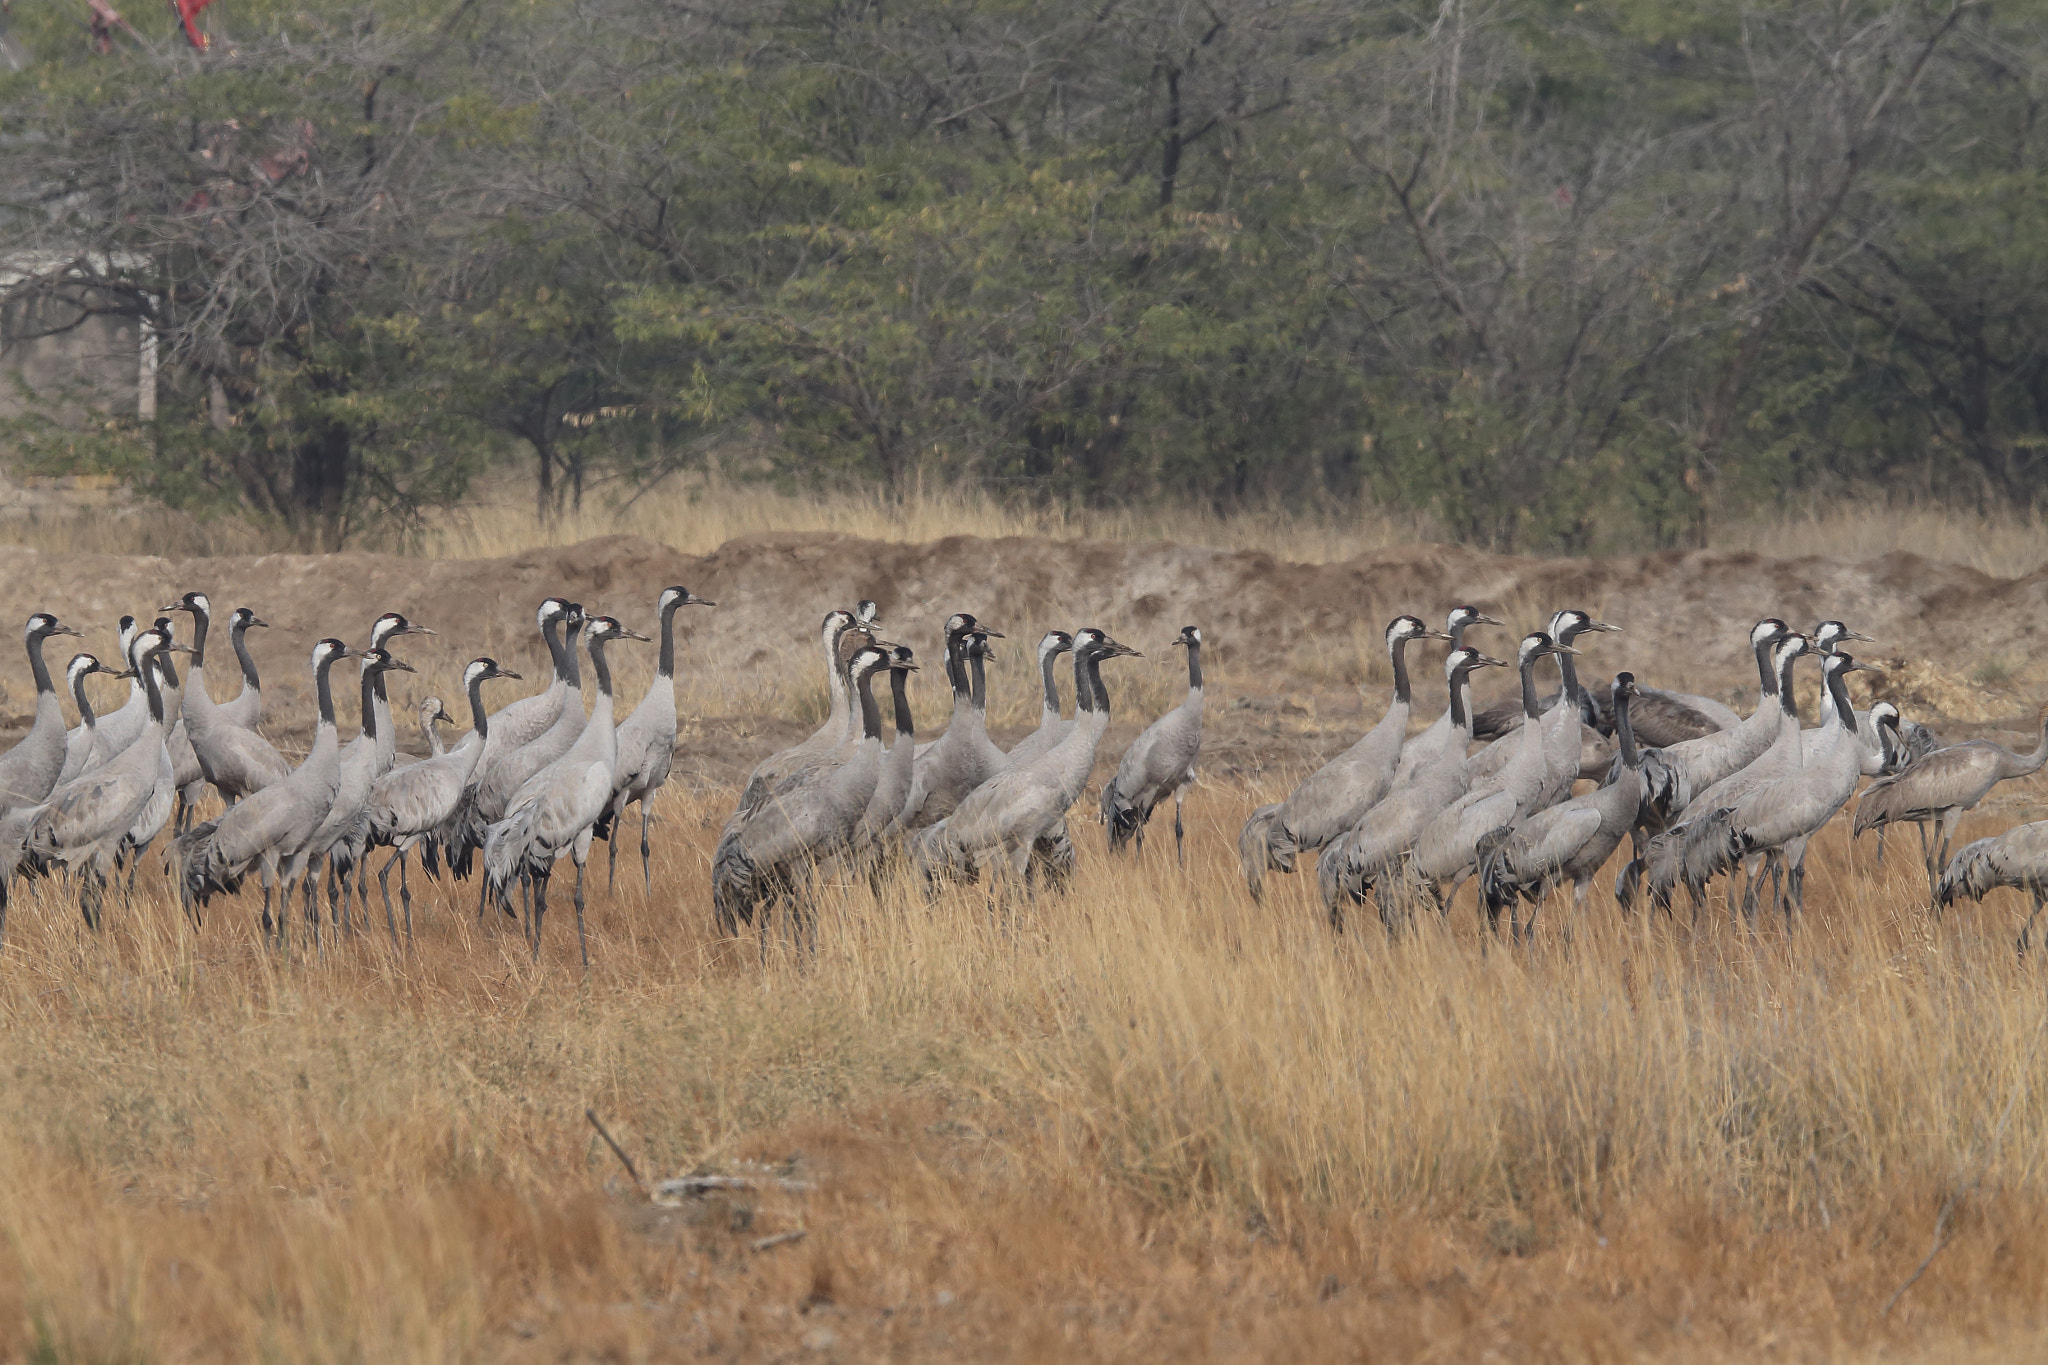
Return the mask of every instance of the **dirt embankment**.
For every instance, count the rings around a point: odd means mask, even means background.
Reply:
[[[311,716],[304,661],[314,639],[332,633],[359,643],[377,612],[399,609],[443,632],[405,651],[459,711],[453,679],[463,660],[487,652],[538,680],[547,671],[531,615],[541,597],[556,592],[653,632],[653,598],[664,585],[680,582],[720,605],[686,616],[685,691],[700,715],[689,772],[701,781],[722,781],[773,746],[815,724],[813,630],[823,611],[869,596],[881,603],[888,633],[933,659],[941,621],[950,610],[969,609],[1008,632],[1017,691],[1029,694],[1027,655],[1043,628],[1095,624],[1156,655],[1183,622],[1201,623],[1211,646],[1211,774],[1227,775],[1304,762],[1348,739],[1382,704],[1374,657],[1384,620],[1402,610],[1439,622],[1450,605],[1469,600],[1523,631],[1560,606],[1579,606],[1626,628],[1588,644],[1587,673],[1632,669],[1651,682],[1743,700],[1755,692],[1744,632],[1766,613],[1805,627],[1833,615],[1881,641],[1870,653],[1911,663],[1894,684],[1908,710],[1957,731],[2028,712],[2048,631],[2048,572],[2009,581],[1899,553],[1863,563],[1701,552],[1605,560],[1536,560],[1423,544],[1320,567],[1198,547],[951,538],[918,546],[825,535],[774,535],[731,542],[706,557],[688,556],[636,537],[615,537],[489,561],[435,561],[365,554],[187,559],[57,555],[0,547],[0,620],[47,608],[89,631],[83,646],[111,659],[115,618],[125,611],[145,616],[191,587],[207,590],[219,612],[248,603],[273,626],[255,642],[281,735],[302,733]],[[0,663],[0,708],[19,728],[32,704],[25,666]],[[1172,694],[1162,674],[1125,709],[1117,730],[1129,731]],[[925,713],[939,720],[944,705],[935,667],[924,681]],[[1474,643],[1511,657],[1513,634],[1494,630]],[[1429,683],[1437,655],[1418,671],[1419,705],[1438,705]],[[233,682],[225,654],[215,656],[214,693],[225,696]],[[621,693],[647,674],[636,661]]]

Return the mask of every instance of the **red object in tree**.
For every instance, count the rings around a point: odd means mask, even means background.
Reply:
[[[186,36],[195,49],[205,51],[209,46],[209,39],[197,26],[197,15],[213,0],[172,0],[173,7],[182,22]]]

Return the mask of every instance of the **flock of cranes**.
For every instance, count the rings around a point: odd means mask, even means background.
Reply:
[[[1710,698],[1648,687],[1626,671],[1592,689],[1580,680],[1581,641],[1619,628],[1569,608],[1520,640],[1510,663],[1466,643],[1470,631],[1503,623],[1461,604],[1440,629],[1404,613],[1385,628],[1393,692],[1381,721],[1278,802],[1255,810],[1238,837],[1241,868],[1253,898],[1313,853],[1318,894],[1333,927],[1370,900],[1391,932],[1475,882],[1486,924],[1523,936],[1550,895],[1568,885],[1580,904],[1603,869],[1618,862],[1617,898],[1667,909],[1682,889],[1697,917],[1715,878],[1743,872],[1742,915],[1755,917],[1764,885],[1789,919],[1802,904],[1807,844],[1872,779],[1855,811],[1854,833],[1915,824],[1936,906],[2011,885],[2048,904],[2048,821],[1947,852],[1959,818],[2000,783],[2048,764],[2048,708],[2030,754],[1980,740],[1944,746],[1885,701],[1859,713],[1845,689],[1860,634],[1833,620],[1803,634],[1770,617],[1749,630],[1760,700],[1746,718]],[[555,596],[534,617],[553,670],[543,689],[492,710],[483,688],[521,676],[482,656],[463,670],[469,731],[445,745],[435,727],[452,721],[439,697],[419,703],[429,757],[399,757],[385,679],[412,670],[392,646],[432,630],[391,611],[374,620],[363,649],[323,638],[310,654],[319,717],[310,750],[294,765],[259,732],[264,692],[245,637],[266,624],[245,606],[225,618],[242,685],[231,701],[215,701],[205,672],[213,609],[204,592],[187,592],[148,625],[121,619],[122,669],[80,652],[64,670],[80,723],[68,731],[43,648],[50,638],[81,633],[45,612],[30,616],[23,636],[38,699],[30,734],[0,759],[0,931],[15,878],[70,874],[87,924],[98,924],[108,881],[171,829],[167,865],[194,923],[210,900],[260,879],[265,932],[287,948],[295,896],[320,945],[319,881],[327,875],[326,921],[340,931],[368,925],[370,850],[389,849],[377,873],[387,932],[399,939],[388,874],[397,865],[405,936],[413,934],[409,860],[479,882],[478,908],[521,919],[538,960],[551,878],[563,857],[573,860],[579,954],[587,967],[584,880],[595,839],[606,839],[614,878],[622,823],[638,803],[643,877],[651,889],[648,803],[669,777],[676,739],[675,615],[704,599],[676,586],[658,595],[659,653],[653,684],[628,716],[617,718],[607,648],[651,637]],[[712,854],[712,912],[729,936],[785,907],[800,940],[819,873],[875,877],[898,865],[929,885],[956,879],[1064,886],[1075,866],[1071,812],[1090,781],[1111,716],[1103,664],[1139,653],[1097,628],[1046,632],[1037,645],[1041,722],[1007,751],[987,733],[987,668],[1002,634],[965,611],[945,620],[941,651],[953,714],[938,740],[919,743],[906,685],[918,666],[912,648],[885,639],[875,602],[826,614],[818,636],[832,705],[817,732],[756,766]],[[1142,844],[1151,815],[1171,799],[1177,859],[1185,864],[1184,804],[1201,754],[1204,697],[1201,629],[1185,626],[1171,643],[1186,651],[1187,697],[1140,733],[1101,790],[1099,816],[1111,853]],[[1410,650],[1443,640],[1448,706],[1414,734]],[[346,659],[357,663],[361,732],[339,742],[331,671]],[[1516,700],[1475,712],[1470,680],[1491,667],[1515,670]],[[1822,696],[1816,725],[1803,724],[1792,685],[1800,659],[1817,663]],[[86,690],[94,673],[128,679],[127,704],[101,717]],[[208,786],[226,805],[215,819],[192,823]],[[1061,706],[1061,657],[1071,654],[1072,716]],[[581,705],[585,661],[596,688],[591,711]],[[190,644],[176,638],[175,615],[191,617]]]
[[[231,703],[212,699],[205,670],[213,607],[204,593],[189,591],[146,628],[121,618],[122,670],[79,653],[65,671],[81,720],[68,734],[43,651],[47,639],[81,633],[44,612],[30,617],[24,636],[39,700],[30,733],[0,760],[0,925],[15,878],[70,873],[87,923],[97,926],[109,877],[125,863],[131,884],[142,855],[175,819],[167,864],[194,923],[213,896],[236,893],[253,872],[263,885],[263,927],[287,949],[294,896],[303,890],[305,918],[320,945],[319,879],[327,871],[327,920],[342,932],[369,921],[368,860],[371,848],[391,849],[378,873],[387,930],[398,939],[387,875],[398,864],[406,934],[413,932],[407,858],[414,849],[460,878],[482,868],[479,915],[493,899],[510,916],[518,895],[533,956],[539,958],[549,879],[563,855],[575,861],[579,950],[587,967],[583,882],[594,839],[610,841],[614,874],[621,821],[640,804],[643,875],[651,886],[646,804],[669,776],[677,727],[674,688],[676,611],[710,603],[678,586],[656,599],[661,641],[655,676],[639,706],[615,724],[607,644],[650,637],[558,597],[541,603],[535,621],[555,667],[547,689],[493,711],[484,705],[484,685],[521,676],[482,656],[463,670],[472,728],[450,747],[433,728],[449,718],[439,698],[424,698],[419,716],[433,752],[424,760],[399,759],[386,685],[388,673],[415,671],[391,649],[402,637],[436,633],[394,611],[377,617],[361,650],[329,637],[311,649],[318,720],[309,752],[293,766],[258,732],[263,688],[244,636],[265,623],[244,607],[227,618],[243,686]],[[346,659],[358,661],[361,728],[347,745],[339,743],[331,672]],[[130,701],[104,718],[96,714],[85,684],[94,673],[129,678]],[[192,810],[210,785],[227,805],[217,818],[192,825]],[[587,715],[580,699],[580,658],[588,654],[597,702]],[[191,644],[175,639],[175,613],[192,617]],[[191,657],[182,681],[174,656]]]

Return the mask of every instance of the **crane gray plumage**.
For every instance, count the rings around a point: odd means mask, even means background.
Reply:
[[[1853,828],[1856,837],[1866,830],[1903,822],[1920,823],[1927,846],[1930,895],[1938,891],[1938,876],[1948,857],[1948,846],[1963,812],[1974,808],[2000,782],[2037,773],[2048,761],[2048,707],[2043,708],[2037,720],[2038,741],[2033,751],[2022,754],[1983,738],[1932,750],[1895,773],[1871,783],[1858,803]],[[1935,836],[1927,837],[1925,825],[1935,825]]]
[[[802,774],[780,786],[752,815],[718,845],[713,858],[713,909],[721,932],[732,935],[777,897],[797,898],[811,868],[844,850],[866,813],[881,775],[880,713],[872,693],[873,675],[891,664],[892,653],[870,644],[861,646],[847,662],[847,683],[861,727],[861,740],[848,761]]]
[[[1055,871],[1071,855],[1065,817],[1086,786],[1110,715],[1109,697],[1100,677],[1100,664],[1108,658],[1141,656],[1096,627],[1075,631],[1073,652],[1077,708],[1076,724],[1064,740],[1032,763],[1004,770],[970,792],[947,819],[916,833],[908,848],[915,863],[928,879],[947,877],[975,878],[984,870],[1008,870],[1021,879],[1030,875],[1034,858],[1046,859]]]
[[[143,672],[150,718],[140,735],[108,763],[54,791],[46,803],[13,811],[0,824],[8,827],[0,842],[5,858],[5,882],[24,860],[37,872],[64,866],[81,878],[81,909],[89,926],[98,927],[100,895],[120,851],[168,776],[163,746],[164,706],[157,660],[175,644],[159,632],[150,629],[130,637],[136,666]]]
[[[908,674],[917,670],[912,649],[899,644],[892,649],[889,662],[894,736],[882,764],[875,789],[851,840],[856,854],[874,851],[897,822],[912,785],[916,738],[914,720],[907,693]]]
[[[165,739],[165,748],[173,767],[173,787],[181,832],[188,827],[206,785],[203,771],[196,756],[183,715],[183,686],[173,663],[167,654],[159,658],[158,666],[163,676],[169,729]],[[175,624],[168,616],[160,615],[154,621],[154,628],[171,638],[175,638]]]
[[[669,586],[658,596],[659,646],[656,673],[640,703],[618,727],[614,791],[610,803],[595,832],[608,843],[609,885],[616,880],[617,826],[629,806],[639,802],[641,819],[640,842],[645,887],[651,892],[651,852],[649,838],[649,803],[671,772],[678,726],[674,681],[676,612],[685,605],[715,606],[681,586]]]
[[[337,784],[328,808],[316,828],[296,854],[288,875],[295,877],[304,868],[309,910],[313,908],[318,878],[323,865],[331,871],[328,892],[330,917],[340,929],[348,929],[348,873],[357,865],[368,843],[368,805],[376,780],[391,769],[395,754],[395,739],[384,676],[389,671],[416,671],[377,642],[364,653],[359,681],[361,732],[339,751]]]
[[[1450,881],[1449,900],[1476,867],[1481,842],[1554,802],[1559,764],[1564,763],[1564,790],[1577,771],[1578,695],[1573,674],[1566,674],[1566,687],[1549,723],[1539,714],[1540,700],[1534,684],[1534,668],[1545,656],[1569,657],[1575,649],[1545,632],[1534,632],[1522,639],[1517,652],[1525,709],[1524,724],[1500,743],[1512,743],[1517,751],[1498,771],[1483,778],[1472,776],[1468,762],[1468,790],[1428,822],[1416,836],[1412,852],[1412,871],[1433,888]],[[1569,757],[1561,757],[1557,734],[1569,739]]]
[[[1345,901],[1361,904],[1369,893],[1379,899],[1381,917],[1391,930],[1396,924],[1395,911],[1379,881],[1402,864],[1427,824],[1468,792],[1467,749],[1470,736],[1470,674],[1478,668],[1507,666],[1471,648],[1456,648],[1447,655],[1445,667],[1451,722],[1445,745],[1434,760],[1417,768],[1411,780],[1394,788],[1362,816],[1356,826],[1324,848],[1317,865],[1319,893],[1334,929],[1343,931]]]
[[[171,862],[188,912],[205,905],[214,894],[234,893],[252,867],[259,868],[265,890],[265,927],[270,929],[269,903],[280,865],[312,836],[331,805],[339,777],[339,751],[330,683],[330,670],[339,660],[361,656],[338,639],[319,640],[311,654],[318,715],[313,743],[306,758],[283,780],[254,793],[221,815],[177,837],[171,845]],[[289,916],[282,908],[274,923],[280,944],[285,943]],[[292,887],[288,882],[283,889],[283,907],[289,907]]]
[[[102,664],[89,652],[75,654],[67,667],[66,678],[80,716],[80,724],[68,733],[64,761],[57,783],[60,787],[83,773],[93,761],[96,740],[97,714],[86,689],[86,679],[96,673],[119,677],[124,675]]]
[[[1393,674],[1393,696],[1378,723],[1294,789],[1286,801],[1255,809],[1239,836],[1240,867],[1254,899],[1261,897],[1266,871],[1293,872],[1299,852],[1319,850],[1354,827],[1365,812],[1403,781],[1399,771],[1430,761],[1449,737],[1451,711],[1413,740],[1406,739],[1413,707],[1405,650],[1410,641],[1435,638],[1451,640],[1454,651],[1469,625],[1494,622],[1473,608],[1461,606],[1451,612],[1449,633],[1434,631],[1417,617],[1401,614],[1388,623],[1383,635]]]
[[[36,694],[35,716],[28,734],[0,758],[0,817],[12,809],[36,805],[49,798],[65,765],[68,736],[61,705],[44,657],[44,642],[56,635],[80,636],[81,632],[47,613],[38,612],[28,617],[23,636]]]
[[[1533,814],[1514,829],[1492,837],[1482,846],[1479,871],[1482,899],[1490,925],[1496,928],[1503,908],[1510,911],[1512,931],[1521,934],[1512,909],[1519,898],[1531,904],[1530,931],[1543,901],[1559,886],[1569,882],[1574,888],[1574,909],[1582,909],[1592,880],[1635,826],[1638,806],[1643,798],[1642,755],[1633,733],[1632,710],[1638,691],[1633,674],[1618,673],[1610,687],[1619,751],[1619,780]]]
[[[149,713],[145,690],[140,678],[131,678],[129,695],[125,703],[113,712],[99,716],[96,728],[96,744],[94,762],[104,762],[132,742],[148,721]],[[139,631],[135,616],[123,614],[119,619],[117,630],[120,656],[124,661],[129,659],[133,638]]]
[[[2048,821],[2021,824],[2001,834],[1969,842],[1950,861],[1940,877],[1935,894],[1935,907],[1944,909],[1962,896],[1978,902],[1993,889],[2007,887],[2025,891],[2032,897],[2032,909],[2015,945],[2022,954],[2029,950],[2033,930],[2048,897]]]
[[[1855,729],[1861,749],[1863,775],[1876,777],[1882,774],[1887,766],[1886,749],[1872,710],[1857,711]],[[1852,630],[1838,619],[1819,622],[1809,637],[1812,648],[1823,656],[1832,655],[1844,641],[1876,643],[1871,637]],[[1824,726],[1802,732],[1802,761],[1810,761],[1827,738]]]
[[[388,875],[393,861],[399,864],[408,941],[413,933],[406,859],[411,850],[434,833],[452,814],[483,751],[491,722],[482,702],[482,685],[488,681],[521,677],[485,656],[472,661],[464,670],[464,687],[471,708],[472,728],[466,740],[423,761],[386,771],[373,785],[366,810],[369,844],[394,848],[394,852],[381,869],[379,878],[387,915],[387,927],[396,941],[397,930],[389,896]],[[423,724],[432,739],[432,718],[423,715]]]
[[[1687,791],[1685,804],[1677,806],[1678,818],[1664,817],[1660,827],[1642,846],[1634,871],[1625,869],[1616,893],[1625,905],[1632,904],[1635,885],[1646,881],[1654,904],[1667,909],[1671,893],[1680,882],[1685,883],[1697,915],[1705,887],[1719,866],[1720,854],[1711,842],[1718,837],[1718,827],[1710,828],[1700,817],[1733,805],[1756,786],[1800,765],[1804,745],[1791,682],[1796,661],[1810,652],[1810,643],[1803,634],[1785,633],[1772,647],[1768,702],[1774,711],[1775,729],[1770,743],[1748,763],[1697,792]],[[1684,776],[1651,772],[1646,785],[1645,810],[1667,797]],[[1763,705],[1744,722],[1745,728],[1759,727]]]
[[[1754,625],[1747,636],[1759,671],[1759,701],[1754,711],[1733,730],[1721,731],[1677,744],[1647,750],[1645,770],[1650,784],[1640,816],[1647,832],[1654,833],[1676,823],[1695,796],[1754,762],[1776,742],[1781,734],[1784,711],[1779,704],[1779,673],[1774,660],[1775,647],[1791,634],[1784,622],[1767,617]]]
[[[1594,723],[1601,717],[1591,694],[1579,682],[1569,653],[1557,655],[1563,684],[1559,692],[1542,697],[1538,701],[1551,786],[1537,804],[1549,806],[1569,795],[1571,784],[1592,754],[1599,766],[1605,767],[1604,738]],[[1499,737],[1468,758],[1468,779],[1475,788],[1487,784],[1518,751],[1516,739],[1522,723],[1520,719],[1499,727]],[[1564,609],[1554,614],[1545,630],[1554,640],[1567,645],[1586,632],[1617,632],[1622,628],[1596,620],[1578,609]]]
[[[211,605],[204,592],[190,591],[163,611],[186,611],[193,616],[192,660],[182,695],[180,718],[197,767],[229,806],[255,790],[282,780],[290,766],[272,744],[214,702],[207,689],[205,662],[211,624]],[[260,706],[260,691],[254,704],[244,704],[240,709],[245,712]],[[251,695],[246,679],[242,696]]]
[[[1039,642],[1038,656],[1043,692],[1041,719],[1037,727],[1007,752],[1008,765],[1014,766],[1034,761],[1063,739],[1075,721],[1063,718],[1056,680],[1058,656],[1073,649],[1073,638],[1065,631],[1051,630]]]
[[[728,820],[725,833],[756,811],[781,782],[815,762],[827,758],[849,741],[849,723],[857,728],[858,720],[852,710],[844,674],[849,656],[841,650],[848,634],[859,629],[868,634],[851,611],[835,610],[826,613],[820,628],[820,645],[825,657],[830,704],[827,718],[814,733],[797,745],[777,752],[760,762],[750,774],[733,815]]]
[[[1688,847],[1689,874],[1705,879],[1761,855],[1770,855],[1786,874],[1784,904],[1788,917],[1803,903],[1803,859],[1806,842],[1853,796],[1860,777],[1860,747],[1844,679],[1850,671],[1871,668],[1839,650],[1822,658],[1824,723],[1829,739],[1811,763],[1789,765],[1726,804],[1718,804],[1694,823],[1698,832]],[[1760,878],[1752,874],[1743,904],[1745,916],[1753,915]]]
[[[229,618],[230,643],[238,663],[243,685],[233,698],[217,704],[216,710],[223,719],[246,730],[257,731],[262,718],[262,691],[260,677],[247,643],[247,631],[253,628],[268,628],[268,623],[262,620],[247,606],[234,608]]]
[[[597,687],[592,713],[569,751],[528,779],[513,795],[504,817],[489,827],[483,847],[483,861],[490,885],[509,906],[508,886],[516,877],[532,885],[531,947],[537,962],[546,907],[546,890],[555,862],[565,854],[572,856],[578,873],[574,895],[580,958],[588,969],[584,887],[585,873],[595,825],[611,801],[617,761],[617,733],[612,679],[604,647],[618,638],[645,641],[649,638],[607,616],[591,617],[583,633]]]
[[[582,717],[580,688],[573,648],[565,651],[560,631],[575,626],[581,619],[580,607],[562,598],[550,596],[536,608],[536,625],[553,667],[548,685],[542,692],[510,702],[493,715],[488,737],[462,798],[443,829],[436,832],[423,861],[431,873],[438,857],[445,858],[452,876],[466,879],[491,819],[480,805],[482,784],[503,760],[546,735],[570,708]]]
[[[1403,743],[1389,790],[1406,785],[1423,766],[1436,763],[1449,741],[1451,730],[1451,711],[1448,706],[1429,726]],[[1505,626],[1503,621],[1480,612],[1469,604],[1452,608],[1446,620],[1450,651],[1463,648],[1466,631],[1477,625]]]
[[[1133,839],[1142,852],[1144,829],[1153,811],[1170,794],[1173,798],[1177,861],[1184,866],[1183,806],[1186,792],[1194,781],[1202,737],[1203,708],[1202,635],[1197,625],[1185,625],[1171,644],[1187,651],[1189,687],[1185,700],[1143,730],[1123,754],[1114,777],[1102,788],[1100,801],[1110,852],[1116,852]]]
[[[956,635],[956,624],[972,618],[959,614],[949,620],[946,633],[949,677],[954,687],[955,706],[949,728],[913,765],[913,788],[905,803],[904,828],[925,828],[947,817],[969,793],[1010,766],[1009,757],[987,737],[986,722],[985,663],[993,657],[988,640],[1003,637],[977,622],[970,630]]]

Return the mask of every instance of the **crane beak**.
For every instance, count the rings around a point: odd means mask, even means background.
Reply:
[[[679,606],[698,605],[709,607],[717,606],[715,602],[699,597],[693,593],[686,592],[685,598],[678,604]]]
[[[1623,631],[1624,627],[1602,621],[1594,620],[1585,628],[1591,632],[1609,633],[1618,633]]]
[[[412,672],[418,671],[403,660],[391,656],[386,669],[390,670]]]
[[[1859,632],[1851,630],[1846,631],[1843,638],[1854,641],[1870,643],[1877,643],[1875,638]]]
[[[59,635],[66,635],[74,637],[83,638],[83,631],[60,622],[52,633]]]
[[[252,615],[245,624],[249,627],[256,627],[269,628],[270,623]]]
[[[1506,668],[1511,667],[1506,661],[1489,656],[1480,655],[1474,662],[1472,667],[1493,667]]]
[[[622,625],[618,629],[621,637],[645,642],[650,640],[649,636]]]
[[[396,635],[410,635],[414,634],[429,635],[438,635],[437,631],[422,625],[409,623],[406,627],[393,633]]]
[[[1556,654],[1577,656],[1583,652],[1571,645],[1553,641],[1549,651]]]
[[[500,668],[489,676],[493,678],[523,680],[523,675],[513,670]]]
[[[191,610],[183,601],[180,601],[157,608],[160,614],[164,614],[181,610]]]
[[[168,653],[181,653],[192,654],[196,651],[190,646],[179,643],[170,643],[165,645],[161,652]]]
[[[1884,674],[1886,670],[1878,666],[1858,660],[1854,660],[1842,671],[1846,672],[1867,671],[1879,674]]]
[[[104,668],[98,671],[106,672],[115,679],[133,679],[138,677],[136,670],[131,668],[117,672]]]
[[[1472,624],[1479,625],[1506,626],[1505,622],[1487,615],[1482,614],[1474,617]]]
[[[980,628],[980,632],[989,638],[994,639],[999,639],[1008,638],[1002,633],[988,628],[984,626]]]

